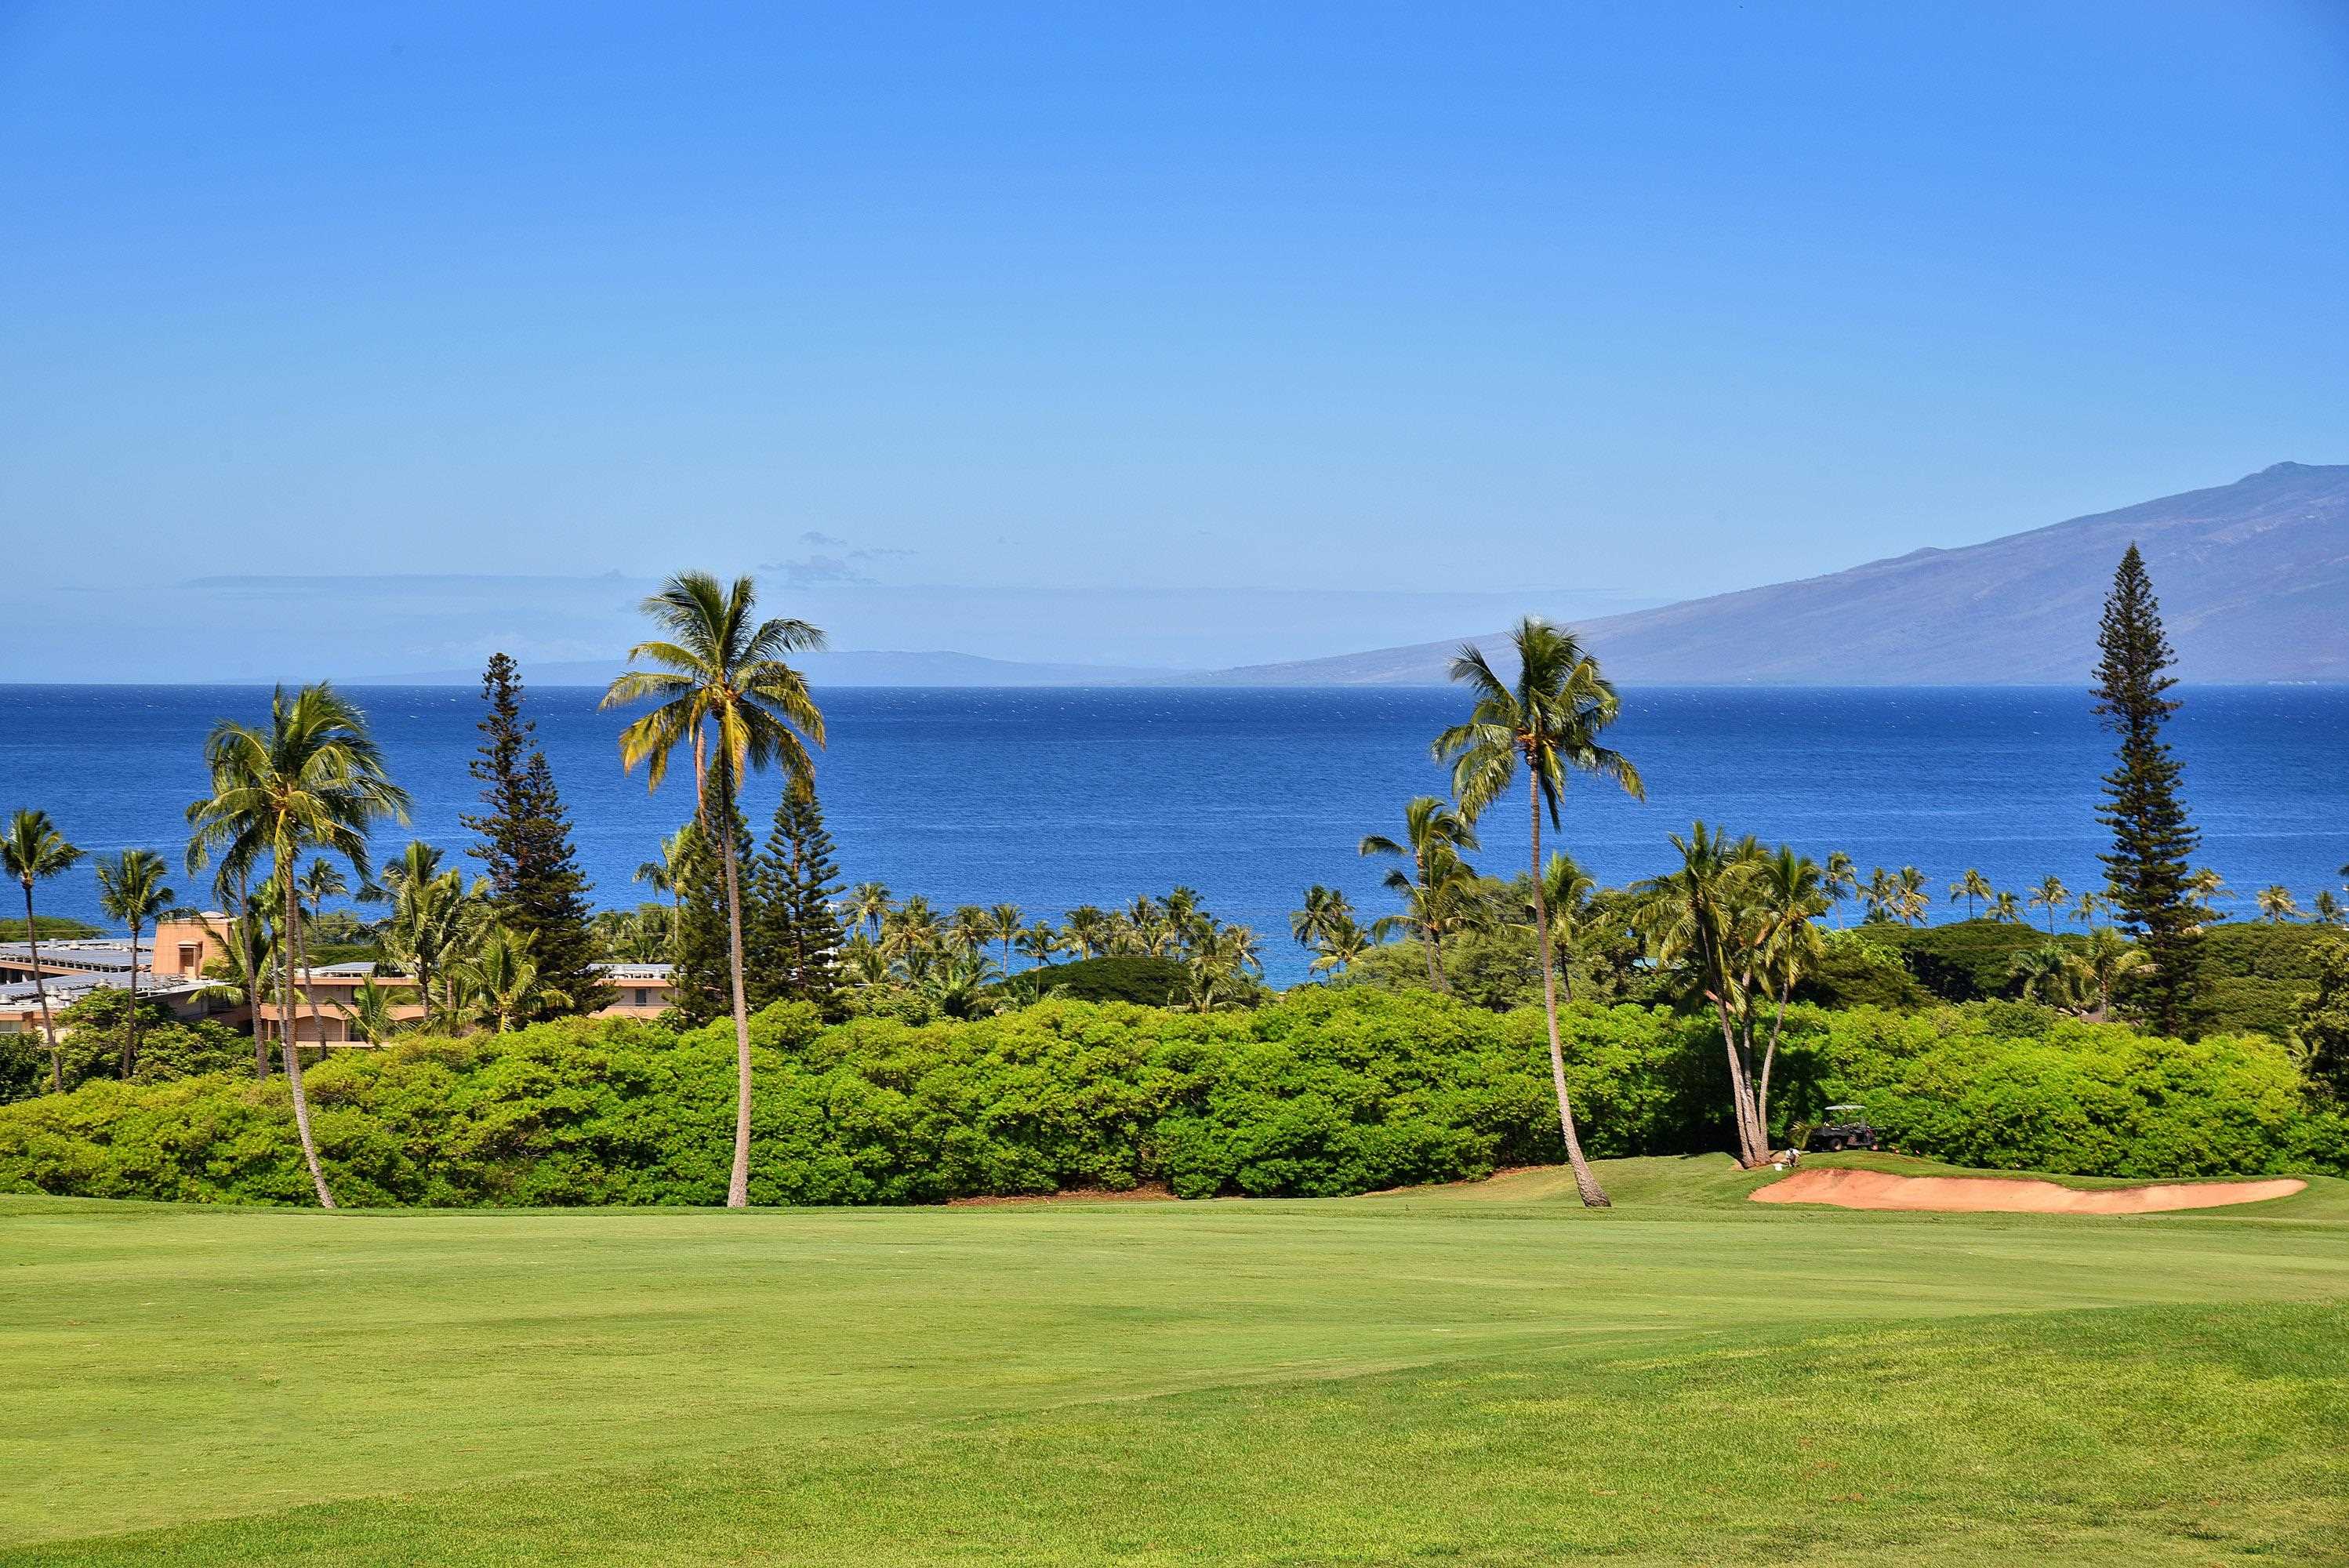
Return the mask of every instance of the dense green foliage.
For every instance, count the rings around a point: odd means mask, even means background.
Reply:
[[[245,1033],[212,1019],[176,1020],[161,1005],[141,998],[137,1006],[140,1028],[135,1083],[157,1083],[250,1067],[251,1043]],[[56,1013],[60,1037],[58,1057],[67,1088],[115,1073],[128,1039],[131,1004],[128,990],[109,987],[90,991]],[[50,1057],[36,1032],[0,1035],[0,1102],[16,1101],[48,1089]]]
[[[1057,999],[1094,1003],[1123,1002],[1146,1006],[1173,1006],[1184,993],[1187,977],[1182,961],[1143,954],[1118,954],[1031,968],[1008,978],[999,988],[1008,998],[1023,1004],[1048,995]]]
[[[1259,1009],[1205,1014],[1059,1001],[969,1021],[861,1018],[826,1029],[804,1004],[771,1006],[753,1020],[757,1073],[750,1195],[760,1203],[875,1203],[1165,1182],[1178,1194],[1322,1195],[1477,1176],[1501,1166],[1556,1161],[1557,1136],[1539,1012],[1495,1013],[1431,995],[1311,988]],[[2160,1040],[2013,1003],[1919,1013],[1790,1011],[1773,1103],[1782,1128],[1836,1100],[1858,1099],[1904,1149],[1972,1164],[2146,1177],[2342,1167],[2349,1133],[2338,1114],[2310,1109],[2285,1047],[2262,1039]],[[321,1151],[345,1202],[438,1204],[714,1203],[726,1191],[732,1032],[725,1026],[681,1034],[639,1021],[569,1019],[501,1037],[416,1040],[328,1060],[309,1079]],[[109,1196],[299,1202],[307,1190],[281,1085],[223,1076],[145,1086],[100,1083],[0,1109],[0,1188]],[[1721,1149],[1727,1141],[1719,1043],[1710,1021],[1629,1006],[1569,1009],[1564,1017],[1568,1080],[1594,1152],[1609,1156]]]
[[[2298,997],[2316,983],[2320,950],[2342,939],[2337,928],[2296,923],[2227,922],[2206,926],[2193,945],[2194,977],[2182,1003],[2183,1031],[2189,1035],[2261,1033],[2281,1040],[2292,1033]],[[1833,1004],[1915,1005],[1917,1001],[1968,1002],[2009,996],[2014,992],[2013,962],[2020,954],[2049,947],[2078,952],[2086,939],[2074,931],[2051,934],[2024,925],[1978,920],[1915,928],[1873,922],[1828,943],[1865,943],[1897,955],[1927,995],[1904,1004],[1890,990],[1877,994],[1829,983],[1833,966],[1803,994]],[[2130,981],[2118,990],[2124,1012],[2147,1002],[2142,985]]]
[[[42,940],[73,940],[95,938],[104,934],[100,928],[69,917],[37,914],[34,917],[34,927]],[[26,922],[22,916],[12,918],[0,918],[0,942],[20,942],[26,940]]]
[[[2295,1034],[2303,1055],[2303,1069],[2320,1092],[2340,1104],[2349,1105],[2349,940],[2337,936],[2316,949],[2313,982],[2300,998]]]
[[[538,1012],[592,1012],[610,1002],[614,994],[593,968],[598,954],[589,925],[591,884],[578,864],[569,817],[558,795],[545,754],[533,738],[534,724],[522,714],[522,686],[513,660],[501,652],[492,655],[484,672],[481,694],[489,710],[479,725],[483,739],[469,771],[481,786],[482,812],[461,818],[481,841],[469,851],[485,863],[491,906],[498,924],[528,940],[528,955],[550,1000]]]

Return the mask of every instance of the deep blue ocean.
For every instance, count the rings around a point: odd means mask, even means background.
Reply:
[[[1305,961],[1287,938],[1287,917],[1309,882],[1343,887],[1367,918],[1389,910],[1377,867],[1354,852],[1364,832],[1395,830],[1405,798],[1443,788],[1427,743],[1464,706],[1451,690],[979,689],[839,688],[821,693],[832,742],[819,758],[819,787],[847,881],[876,880],[941,903],[1015,902],[1035,917],[1191,883],[1218,915],[1258,928],[1275,982],[1301,978]],[[1580,780],[1569,792],[1561,842],[1609,883],[1661,870],[1671,853],[1665,836],[1699,816],[1816,855],[1841,848],[1861,866],[1917,864],[1942,887],[1969,865],[2019,891],[2051,872],[2076,889],[2100,885],[2095,798],[2109,750],[2083,688],[1633,689],[1612,738],[1646,775],[1644,803]],[[0,810],[41,806],[72,841],[96,852],[144,844],[180,862],[185,807],[204,783],[199,746],[216,717],[264,718],[267,691],[250,687],[0,686]],[[2206,862],[2222,872],[2240,917],[2253,889],[2280,881],[2306,903],[2349,859],[2343,756],[2349,742],[2349,687],[2189,688],[2172,729]],[[647,896],[629,876],[691,808],[684,769],[656,796],[619,769],[614,740],[624,717],[597,712],[593,690],[544,687],[527,696],[601,903],[626,906]],[[461,850],[480,699],[467,688],[352,687],[416,806],[413,830],[382,829],[384,853],[412,835]],[[1486,818],[1483,865],[1513,872],[1525,857],[1525,811],[1515,801]],[[86,866],[39,890],[44,911],[96,919],[95,884]],[[757,779],[746,806],[761,836],[779,786]],[[193,902],[202,882],[175,883]]]

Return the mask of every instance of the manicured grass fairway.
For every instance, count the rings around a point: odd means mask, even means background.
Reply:
[[[1629,1564],[2349,1562],[2349,1182],[2244,1210],[2123,1219],[1853,1213],[1743,1203],[1753,1182],[1719,1161],[1644,1161],[1608,1168],[1619,1208],[1585,1215],[1548,1172],[1430,1193],[1325,1202],[1067,1205],[910,1211],[316,1214],[0,1198],[0,1562],[50,1563],[640,1563],[1357,1562],[1550,1563],[1582,1553]]]

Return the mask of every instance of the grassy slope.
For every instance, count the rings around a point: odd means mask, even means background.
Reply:
[[[2349,1442],[2349,1182],[2241,1211],[2129,1219],[1861,1214],[1744,1204],[1752,1181],[1711,1160],[1617,1164],[1617,1211],[1584,1216],[1542,1171],[1470,1188],[1353,1201],[870,1212],[303,1214],[0,1198],[1,1545],[35,1563],[1158,1561],[1187,1549],[1273,1563],[1430,1555],[1528,1563],[1599,1547],[1636,1563],[1786,1562],[1853,1531],[1891,1560],[2211,1563],[2258,1548],[2300,1562],[2341,1550]]]

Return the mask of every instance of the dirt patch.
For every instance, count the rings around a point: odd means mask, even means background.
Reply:
[[[2043,1180],[1987,1177],[1918,1177],[1853,1169],[1812,1169],[1800,1171],[1752,1191],[1749,1201],[1771,1203],[1814,1203],[1864,1210],[2091,1214],[2132,1214],[2234,1205],[2279,1198],[2303,1191],[2307,1183],[2297,1179],[2178,1183],[2092,1190],[2071,1188]]]
[[[1164,1183],[1143,1183],[1131,1190],[1074,1189],[1046,1194],[1004,1196],[974,1196],[949,1200],[947,1206],[990,1207],[997,1206],[1030,1206],[1073,1202],[1175,1202],[1173,1195]]]

